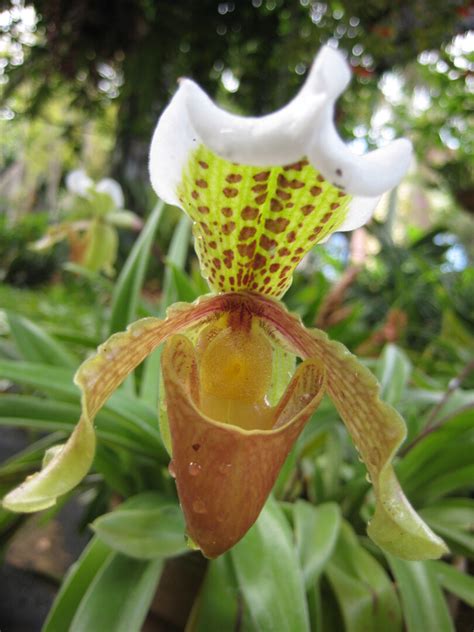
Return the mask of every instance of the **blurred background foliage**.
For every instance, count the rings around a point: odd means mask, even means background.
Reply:
[[[300,535],[310,511],[297,503],[336,504],[324,518],[341,539],[326,543],[317,582],[306,594],[313,629],[355,631],[400,629],[401,616],[408,631],[470,629],[464,603],[472,604],[473,586],[463,580],[474,556],[472,508],[474,397],[474,5],[466,0],[338,0],[323,2],[308,0],[180,1],[0,0],[0,425],[23,429],[10,446],[7,433],[1,449],[0,486],[2,493],[40,465],[43,450],[69,432],[78,414],[78,398],[71,382],[73,369],[108,335],[139,316],[162,315],[166,306],[177,300],[191,300],[207,291],[191,246],[189,224],[174,207],[159,211],[148,181],[147,152],[154,124],[184,74],[193,78],[226,108],[245,114],[263,114],[283,105],[301,85],[317,50],[323,42],[345,51],[353,70],[353,82],[337,104],[337,127],[355,152],[364,152],[404,134],[413,141],[416,156],[408,176],[381,204],[371,225],[352,234],[337,234],[302,261],[285,301],[309,325],[321,327],[363,358],[381,380],[384,397],[399,408],[407,420],[409,435],[397,467],[409,496],[454,551],[448,564],[407,567],[376,552],[363,535],[372,504],[365,472],[335,412],[326,402],[303,436],[278,483],[274,494],[290,519],[304,564],[306,549]],[[84,525],[112,508],[120,500],[152,489],[173,495],[166,454],[156,455],[159,436],[150,437],[137,422],[134,406],[152,427],[156,420],[150,400],[137,395],[156,387],[156,360],[125,387],[126,398],[110,406],[98,421],[100,443],[95,469],[81,489]],[[149,221],[140,236],[121,230],[115,280],[69,266],[67,245],[60,244],[47,254],[34,253],[28,246],[63,216],[65,174],[82,166],[94,180],[112,175],[125,190],[125,206]],[[242,630],[253,629],[248,621],[268,606],[249,601],[235,552],[210,566],[198,601],[194,602],[188,630],[223,629],[223,621],[239,620]],[[391,623],[370,613],[366,604],[386,590],[393,578],[407,588]],[[24,521],[0,511],[1,543],[6,547]],[[231,604],[223,619],[213,619],[211,595],[220,588]],[[97,560],[97,574],[109,549],[95,535],[89,559]],[[124,576],[150,572],[155,584],[159,572],[116,560]],[[382,565],[388,578],[367,588],[363,578]],[[353,554],[359,561],[360,576],[346,564]],[[452,592],[446,607],[440,587]]]

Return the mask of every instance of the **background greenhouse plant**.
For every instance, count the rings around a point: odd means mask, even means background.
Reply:
[[[386,220],[371,222],[364,265],[352,261],[347,239],[338,235],[311,255],[296,276],[286,298],[290,310],[299,314],[307,327],[317,326],[358,354],[379,377],[385,400],[395,405],[407,419],[409,435],[396,461],[397,474],[415,508],[449,546],[452,553],[439,562],[405,563],[386,557],[367,540],[365,526],[374,508],[368,480],[334,408],[325,400],[295,448],[257,525],[233,551],[210,563],[185,546],[175,490],[157,427],[159,354],[149,359],[109,402],[97,419],[99,446],[93,470],[80,487],[35,522],[0,511],[1,579],[0,628],[34,629],[23,617],[32,614],[36,625],[45,615],[36,589],[52,576],[37,568],[11,566],[15,548],[28,549],[23,532],[31,526],[38,546],[42,527],[57,527],[71,507],[82,509],[81,529],[90,543],[63,583],[44,630],[130,631],[158,627],[193,630],[303,630],[359,632],[400,629],[471,632],[473,616],[474,432],[474,269],[472,112],[474,8],[469,0],[299,0],[254,0],[246,2],[131,0],[110,3],[87,0],[0,0],[0,418],[3,454],[14,454],[8,438],[18,436],[25,449],[0,465],[0,495],[40,468],[45,449],[67,439],[79,415],[79,392],[71,384],[75,369],[107,336],[143,315],[163,316],[166,306],[178,300],[190,301],[208,290],[191,255],[190,226],[175,208],[149,210],[154,203],[145,166],[148,140],[159,113],[175,89],[177,77],[191,75],[221,104],[236,112],[264,114],[285,102],[307,74],[313,51],[326,41],[347,51],[355,74],[350,90],[338,101],[337,126],[356,149],[373,148],[397,135],[411,138],[417,157],[416,169],[390,199]],[[27,244],[41,237],[50,222],[57,220],[64,174],[82,163],[96,180],[111,174],[125,189],[127,206],[149,221],[130,254],[136,235],[121,231],[117,263],[118,283],[99,275],[79,276],[62,268],[68,252],[62,245],[46,256],[28,251]],[[48,557],[60,559],[63,546],[56,547]],[[21,584],[11,581],[13,567]]]
[[[395,467],[407,494],[428,524],[447,541],[452,554],[440,562],[404,562],[383,554],[365,536],[365,525],[374,507],[364,469],[332,405],[326,399],[294,448],[260,517],[247,536],[227,554],[208,563],[206,573],[188,620],[187,630],[231,629],[250,630],[403,630],[455,630],[452,613],[463,612],[460,603],[473,605],[474,581],[466,571],[474,555],[472,529],[474,502],[469,497],[474,471],[474,442],[472,368],[466,360],[467,347],[474,344],[458,315],[450,314],[464,340],[448,349],[462,368],[457,382],[448,379],[436,356],[445,352],[444,346],[430,352],[431,362],[415,351],[406,352],[392,344],[386,345],[379,358],[366,361],[380,378],[384,399],[400,408],[408,422],[409,436]],[[184,537],[184,527],[157,422],[157,353],[111,398],[97,418],[98,448],[93,473],[76,492],[88,500],[87,518],[95,534],[83,554],[66,577],[43,630],[140,630],[168,557],[189,554]],[[44,449],[69,433],[79,414],[79,394],[71,380],[79,357],[91,351],[91,339],[77,335],[73,345],[58,338],[30,320],[9,311],[6,315],[10,335],[0,361],[0,376],[21,388],[0,397],[0,424],[27,428],[40,433],[38,440],[0,468],[2,494],[39,466]],[[109,333],[121,329],[139,315],[163,315],[166,305],[177,300],[191,301],[203,291],[201,279],[185,270],[191,227],[184,217],[177,226],[168,254],[163,296],[159,307],[151,310],[140,295],[155,234],[167,212],[160,203],[152,212],[119,277],[105,322]],[[2,510],[1,523],[5,546],[18,518]],[[303,308],[309,301],[302,299],[303,280],[298,278],[289,300]],[[356,328],[350,320],[340,327],[348,338]],[[110,513],[111,498],[124,501]]]

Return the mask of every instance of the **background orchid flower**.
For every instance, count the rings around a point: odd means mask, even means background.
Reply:
[[[153,187],[163,200],[181,207],[193,220],[196,248],[203,272],[213,292],[192,304],[177,304],[169,309],[166,320],[147,318],[132,324],[126,332],[114,335],[77,372],[75,381],[82,391],[82,417],[66,445],[47,453],[43,469],[5,497],[4,506],[15,511],[35,511],[49,506],[81,480],[92,464],[95,442],[93,419],[108,397],[142,360],[166,339],[161,368],[167,404],[160,418],[163,439],[172,454],[170,470],[176,481],[189,535],[208,557],[216,557],[234,545],[244,535],[256,519],[293,444],[326,392],[332,399],[369,471],[377,503],[367,532],[385,550],[406,559],[437,558],[447,550],[444,544],[423,522],[402,493],[391,462],[406,433],[404,422],[393,408],[379,399],[379,386],[370,372],[340,343],[329,340],[321,330],[309,330],[278,301],[291,283],[293,270],[312,247],[339,230],[351,230],[367,222],[380,195],[398,182],[409,166],[411,147],[404,139],[362,157],[356,156],[342,143],[333,125],[334,102],[351,78],[343,56],[328,47],[320,52],[303,88],[289,104],[273,114],[259,118],[239,118],[220,109],[193,83],[185,79],[158,123],[151,146],[150,170]],[[294,372],[296,358],[301,360]]]
[[[141,219],[134,213],[124,209],[124,197],[120,184],[111,178],[105,178],[95,183],[81,168],[67,174],[65,184],[69,194],[64,202],[66,219],[60,223],[50,227],[46,235],[32,245],[33,249],[41,251],[49,248],[60,241],[67,240],[70,248],[70,260],[88,270],[95,272],[102,271],[109,275],[113,275],[113,267],[117,256],[118,240],[117,228],[141,229],[142,224]]]

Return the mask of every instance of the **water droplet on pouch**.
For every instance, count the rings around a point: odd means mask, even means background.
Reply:
[[[221,474],[225,475],[229,473],[232,466],[232,464],[230,463],[223,463],[218,466],[218,470]]]
[[[176,478],[176,472],[174,462],[175,461],[171,460],[168,466],[168,470],[170,475],[172,478]]]
[[[195,462],[190,462],[188,466],[188,470],[190,475],[193,476],[197,476],[201,471],[201,465]]]
[[[207,513],[207,510],[205,505],[203,501],[199,499],[198,499],[193,502],[192,507],[195,512],[199,514],[203,514]]]

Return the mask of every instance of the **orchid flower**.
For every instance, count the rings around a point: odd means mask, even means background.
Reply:
[[[383,549],[405,559],[437,558],[447,550],[443,542],[425,525],[402,492],[391,463],[407,431],[400,415],[379,398],[379,387],[373,375],[342,344],[330,340],[323,331],[306,329],[297,317],[289,313],[279,300],[291,283],[293,270],[314,245],[325,240],[335,231],[353,230],[367,222],[381,194],[397,184],[409,166],[411,151],[409,142],[402,139],[364,156],[355,156],[339,137],[333,123],[334,102],[349,82],[350,72],[342,54],[323,47],[298,95],[283,109],[262,118],[239,117],[218,108],[194,82],[185,79],[159,121],[150,148],[150,177],[157,194],[168,203],[181,207],[193,220],[196,251],[212,292],[192,304],[176,304],[169,309],[165,320],[147,318],[131,324],[126,332],[113,335],[77,372],[75,382],[82,391],[82,416],[69,441],[46,458],[43,469],[5,497],[4,506],[15,511],[35,511],[49,506],[80,481],[92,463],[95,443],[93,421],[99,409],[129,373],[160,344],[166,341],[161,364],[166,403],[160,419],[163,439],[172,455],[170,470],[174,476],[189,535],[207,557],[216,557],[232,547],[256,521],[287,455],[326,392],[330,396],[371,476],[376,500],[375,512],[368,527],[369,536]],[[287,373],[295,367],[295,357],[301,360],[289,382]]]
[[[113,275],[113,266],[117,257],[118,239],[117,228],[130,228],[138,231],[142,225],[140,218],[130,211],[124,209],[124,198],[120,184],[111,178],[105,178],[96,183],[80,168],[66,175],[66,188],[69,194],[65,202],[67,207],[67,220],[49,228],[46,235],[32,245],[33,250],[40,251],[48,249],[60,241],[67,240],[70,248],[70,260],[88,270],[94,272],[102,271],[109,275]]]

